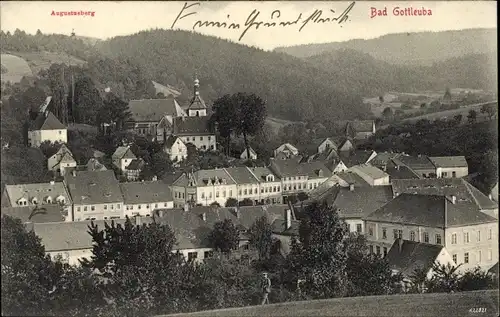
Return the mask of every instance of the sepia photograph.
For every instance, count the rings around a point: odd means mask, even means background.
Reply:
[[[492,317],[499,315],[498,118],[497,1],[206,1],[0,1],[1,118],[1,316],[121,317],[210,316],[278,316],[307,317],[338,316]]]

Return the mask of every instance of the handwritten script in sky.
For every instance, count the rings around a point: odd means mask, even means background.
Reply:
[[[303,12],[293,17],[287,17],[278,9],[273,10],[270,14],[264,14],[255,9],[248,14],[246,21],[236,21],[231,19],[231,15],[227,14],[225,20],[209,20],[199,19],[197,10],[201,5],[200,1],[191,4],[185,3],[171,26],[173,29],[176,25],[189,20],[192,24],[192,29],[203,28],[209,28],[232,29],[240,32],[239,41],[251,30],[262,30],[268,28],[285,27],[296,28],[299,32],[309,24],[332,23],[340,25],[349,21],[349,12],[355,7],[355,2],[350,3],[346,8],[325,10],[315,9],[308,13]]]

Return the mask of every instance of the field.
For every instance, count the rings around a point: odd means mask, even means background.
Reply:
[[[281,119],[276,118],[272,117],[267,117],[265,122],[271,126],[271,127],[275,132],[276,134],[279,130],[279,129],[289,124],[298,123],[298,122]]]
[[[440,317],[445,316],[449,317],[454,316],[498,316],[498,306],[499,294],[497,290],[447,294],[443,293],[435,294],[423,294],[380,296],[361,297],[295,302],[284,303],[262,306],[255,306],[200,312],[188,314],[178,314],[169,316],[221,316],[316,316],[433,316]]]
[[[73,65],[82,65],[86,63],[86,62],[73,56],[61,53],[55,53],[43,51],[44,52],[15,52],[11,54],[21,58],[27,61],[32,71],[35,75],[42,69],[48,69],[52,63],[63,63]]]
[[[15,83],[20,81],[24,76],[32,76],[33,74],[27,62],[21,58],[17,56],[9,54],[1,54],[1,61],[2,69],[1,80],[7,82]]]
[[[437,112],[409,118],[403,120],[401,121],[408,122],[415,122],[422,119],[432,120],[441,119],[452,119],[456,115],[461,114],[465,118],[466,118],[470,110],[475,110],[477,113],[478,120],[481,120],[484,115],[480,112],[481,106],[485,103],[476,104],[470,105],[456,109],[449,110]]]

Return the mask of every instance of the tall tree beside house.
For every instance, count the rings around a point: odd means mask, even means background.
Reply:
[[[418,268],[415,268],[413,273],[410,275],[410,279],[412,283],[412,288],[411,292],[422,293],[426,287],[427,281],[428,283],[427,276],[427,270],[420,267],[416,267]]]
[[[75,83],[75,105],[72,106],[72,112],[73,120],[77,123],[82,123],[96,126],[99,122],[97,121],[98,111],[102,108],[103,102],[102,98],[91,77],[84,75]]]
[[[428,283],[428,288],[430,292],[453,292],[458,290],[460,278],[459,269],[462,264],[454,266],[449,263],[445,265],[445,264],[434,263],[432,269],[434,273],[432,279]]]
[[[272,227],[265,215],[255,221],[253,225],[250,228],[248,233],[250,238],[249,241],[250,245],[256,248],[258,252],[260,260],[265,260],[270,257],[272,248],[275,242],[272,236]]]
[[[45,250],[41,243],[40,238],[36,236],[33,231],[27,231],[25,227],[19,219],[15,219],[9,216],[3,215],[1,221],[1,250],[2,254],[1,261],[2,270],[1,274],[2,280],[1,286],[2,290],[2,314],[22,316],[31,315],[49,315],[52,313],[51,294],[55,288],[57,282],[60,278],[62,273],[62,267],[61,263],[55,263],[51,261],[50,257],[45,255]]]
[[[99,109],[98,122],[101,123],[106,123],[110,124],[115,123],[118,130],[122,130],[124,123],[131,120],[132,116],[131,112],[129,111],[128,104],[113,93],[109,91],[103,100],[103,107]]]
[[[213,108],[213,114],[210,119],[211,124],[215,126],[220,136],[225,142],[225,146],[224,146],[226,154],[229,155],[230,153],[231,136],[236,130],[235,126],[236,116],[235,108],[236,106],[232,96],[228,95],[225,95],[214,101]]]
[[[291,245],[291,251],[287,258],[288,279],[296,282],[299,278],[306,280],[301,288],[304,293],[317,299],[337,297],[345,295],[347,290],[346,271],[348,256],[348,249],[346,241],[348,237],[347,228],[338,215],[335,208],[326,204],[321,204],[315,203],[307,208],[307,217],[301,220],[299,231],[299,240]]]
[[[239,244],[239,231],[230,219],[225,219],[224,221],[216,222],[212,230],[209,235],[209,240],[212,247],[216,250],[221,252],[225,254],[229,254],[233,250],[237,248]]]

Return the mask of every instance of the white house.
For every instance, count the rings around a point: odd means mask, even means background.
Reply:
[[[282,204],[282,190],[281,181],[279,177],[274,174],[269,168],[265,167],[253,167],[249,169],[253,175],[257,178],[259,182],[260,192],[260,202],[267,204]]]
[[[468,164],[464,156],[449,156],[445,157],[429,157],[429,160],[433,163],[436,168],[436,177],[441,178],[459,178],[464,177],[468,175]]]
[[[115,151],[112,156],[112,160],[113,164],[123,172],[126,172],[126,169],[131,162],[137,158],[131,150],[129,146],[119,146]]]
[[[257,153],[252,149],[254,148],[249,147],[250,157],[251,160],[256,160],[257,158]],[[245,160],[249,159],[248,158],[248,154],[246,149],[244,149],[240,156],[240,159]]]
[[[67,143],[67,127],[62,124],[54,115],[51,111],[46,110],[45,112],[39,113],[37,117],[30,127],[28,133],[28,145],[32,147],[39,147],[42,143],[47,141],[53,143],[59,142],[60,143]]]
[[[297,156],[299,153],[298,149],[289,143],[285,143],[283,144],[274,150],[274,157],[278,157],[279,154],[283,154],[284,156],[288,158],[292,156]]]
[[[171,189],[162,182],[154,181],[147,182],[133,182],[121,183],[119,184],[124,200],[124,216],[134,217],[135,216],[152,216],[154,210],[163,209],[172,209],[174,206]]]
[[[360,165],[356,165],[350,168],[350,172],[351,171],[355,173],[372,186],[385,186],[390,184],[390,175],[381,170],[369,164],[362,164]]]
[[[174,161],[179,162],[187,158],[187,147],[180,137],[170,135],[167,139],[165,143],[163,148],[164,152],[168,154],[170,158],[171,161]]]
[[[65,144],[62,144],[58,151],[55,154],[48,158],[47,163],[48,170],[59,173],[63,177],[67,168],[76,167],[77,163],[73,156],[71,152],[66,146]]]

